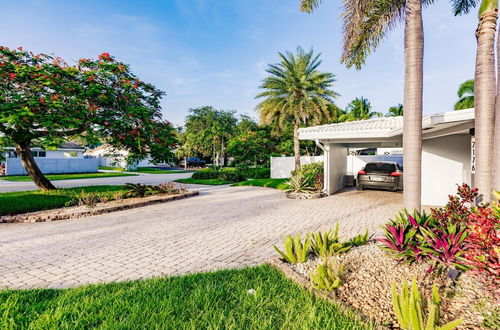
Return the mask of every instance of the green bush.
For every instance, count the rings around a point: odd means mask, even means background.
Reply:
[[[322,190],[324,186],[324,162],[316,162],[301,166],[299,170],[292,171],[292,177],[298,174],[302,174],[302,176],[314,184],[314,187],[318,190]]]
[[[222,170],[203,170],[195,172],[192,176],[192,179],[202,180],[213,179],[217,179],[225,181],[236,182],[242,181],[245,179],[238,171],[234,170],[228,170],[224,169]]]
[[[238,169],[238,171],[244,178],[261,179],[266,179],[270,178],[270,168],[242,168]]]

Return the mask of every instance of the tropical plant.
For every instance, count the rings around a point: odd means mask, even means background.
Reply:
[[[310,178],[304,177],[303,173],[298,173],[290,178],[289,180],[284,183],[289,187],[285,190],[286,192],[301,193],[311,193],[314,189]]]
[[[345,244],[345,245],[354,247],[361,246],[366,244],[370,241],[371,237],[367,229],[364,234],[360,234],[349,239]]]
[[[126,183],[123,187],[126,191],[124,194],[124,198],[142,197],[140,198],[145,197],[146,194],[153,194],[159,192],[159,190],[158,186],[141,184]]]
[[[13,50],[0,46],[0,146],[14,145],[24,167],[35,184],[42,190],[56,189],[53,185],[43,174],[36,163],[30,149],[35,145],[49,149],[58,147],[66,140],[78,136],[83,137],[89,144],[102,140],[117,148],[126,150],[137,159],[149,156],[155,161],[160,161],[170,155],[170,149],[175,143],[171,124],[162,120],[160,101],[164,93],[150,84],[143,82],[131,72],[129,65],[117,61],[107,53],[100,54],[98,59],[82,59],[72,66],[59,57],[43,54],[35,54],[20,48]]]
[[[299,234],[293,238],[290,234],[284,239],[284,251],[281,251],[275,244],[274,248],[282,257],[286,262],[293,264],[299,263],[303,263],[307,261],[311,246],[310,235],[307,233],[303,243]]]
[[[313,253],[322,258],[325,259],[332,256],[337,254],[346,252],[350,250],[350,246],[345,244],[340,243],[340,238],[338,234],[338,224],[337,222],[335,229],[329,230],[329,231],[313,233],[311,236],[311,245]]]
[[[470,79],[461,84],[457,92],[457,95],[459,99],[455,104],[454,107],[455,110],[460,110],[474,108],[474,80]]]
[[[404,51],[405,63],[404,104],[405,114],[403,119],[404,123],[403,139],[404,149],[404,158],[407,165],[405,169],[404,192],[404,205],[408,210],[421,209],[421,157],[422,133],[423,64],[424,35],[422,17],[422,6],[434,4],[433,0],[382,1],[376,0],[345,0],[342,16],[344,21],[344,43],[341,61],[349,68],[353,66],[359,69],[363,66],[368,55],[377,48],[387,34],[396,27],[399,23],[404,22]],[[306,12],[312,12],[323,0],[300,0],[300,8]]]
[[[227,148],[227,154],[233,157],[236,164],[240,165],[252,165],[255,167],[260,164],[267,164],[274,148],[274,144],[271,138],[268,130],[260,129],[253,131],[248,131],[238,136],[232,138],[229,142]]]
[[[462,319],[455,320],[441,326],[439,325],[440,317],[439,309],[441,302],[436,284],[432,289],[432,297],[427,300],[427,312],[425,312],[425,306],[423,302],[415,280],[413,278],[411,289],[409,289],[406,282],[403,282],[402,290],[398,293],[396,283],[393,281],[391,294],[393,303],[393,309],[399,325],[404,329],[409,330],[451,330],[457,327],[463,322]]]
[[[494,153],[493,144],[495,129],[497,134],[495,140],[500,141],[500,125],[495,128],[495,107],[497,108],[496,113],[500,115],[500,84],[497,85],[495,61],[495,44],[496,30],[498,15],[498,0],[453,0],[456,15],[467,13],[480,2],[479,15],[479,22],[476,31],[477,46],[476,57],[476,65],[474,81],[475,129],[475,140],[476,144],[475,153],[476,164],[475,183],[484,201],[489,202],[491,198],[493,170],[493,163],[500,161],[500,152],[495,151],[494,158],[490,156]],[[500,177],[496,173],[496,184],[500,184]]]
[[[477,197],[478,195],[478,188],[471,188],[468,184],[463,184],[458,187],[456,196],[450,195],[447,203],[444,207],[431,209],[432,216],[440,223],[445,225],[452,224],[458,224],[465,225],[468,221]]]
[[[91,192],[87,192],[81,191],[81,192],[74,195],[69,203],[70,205],[81,206],[85,206],[91,208],[95,207],[97,203],[101,202],[101,197],[99,194]]]
[[[308,164],[304,165],[298,170],[292,171],[292,176],[296,175],[297,173],[301,173],[304,177],[309,179],[313,184],[315,189],[319,191],[323,189],[324,183],[324,162],[315,162]]]
[[[279,53],[280,63],[270,65],[266,71],[269,75],[260,86],[263,91],[255,97],[263,100],[257,105],[261,122],[267,124],[276,123],[279,128],[283,129],[293,122],[294,142],[295,169],[300,169],[300,148],[298,136],[298,130],[301,124],[318,124],[329,121],[332,107],[337,94],[331,89],[335,80],[333,74],[319,71],[318,68],[321,63],[320,54],[314,55],[312,50],[305,52],[300,46],[294,54],[290,52]]]
[[[319,290],[333,291],[342,285],[342,277],[344,273],[344,268],[343,264],[338,261],[334,258],[328,258],[322,263],[317,266],[316,270],[311,272],[310,275],[311,284],[314,289]]]
[[[370,102],[364,97],[359,97],[361,98],[356,98],[348,104],[346,108],[345,113],[340,116],[340,121],[353,121],[370,119],[374,117],[382,117],[382,114],[379,112],[372,112],[371,109],[372,107]]]
[[[386,113],[385,117],[392,117],[403,116],[403,110],[404,108],[402,104],[398,104],[397,106],[393,106],[389,108],[387,113]]]

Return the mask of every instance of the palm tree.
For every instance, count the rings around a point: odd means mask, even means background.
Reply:
[[[422,144],[422,108],[423,86],[423,50],[424,46],[422,12],[422,5],[432,4],[435,0],[408,0],[404,1],[390,0],[343,0],[344,10],[342,15],[344,22],[344,43],[342,61],[348,67],[354,66],[359,69],[365,62],[366,57],[379,45],[387,33],[400,23],[404,22],[405,81],[404,86],[404,109],[405,107],[403,137],[405,170],[404,191],[404,204],[407,209],[421,209],[421,166]],[[311,13],[323,0],[300,0],[300,6],[303,11]]]
[[[474,87],[475,107],[475,130],[476,152],[476,162],[475,185],[478,189],[484,201],[490,201],[492,188],[493,140],[495,125],[495,101],[497,104],[497,114],[499,111],[500,104],[499,95],[500,87],[496,86],[495,65],[495,57],[494,52],[497,20],[498,16],[498,0],[482,0],[479,12],[479,22],[476,32],[477,48]],[[471,8],[476,6],[479,0],[454,0],[455,10],[455,14],[463,14],[469,12]],[[499,152],[495,150],[495,159],[498,163]],[[496,180],[500,180],[496,174]],[[496,140],[500,140],[497,135]]]
[[[347,105],[346,109],[344,114],[339,117],[340,121],[350,121],[363,120],[370,119],[374,117],[382,117],[382,114],[379,112],[372,112],[371,109],[372,107],[369,101],[363,97],[359,97],[361,98],[356,98]]]
[[[388,111],[385,115],[385,117],[392,117],[403,116],[403,112],[404,106],[401,104],[396,105],[398,106],[394,106],[390,107]]]
[[[474,108],[474,80],[470,79],[461,84],[457,92],[457,95],[459,99],[455,104],[454,107],[455,110],[460,110]]]
[[[300,46],[294,54],[290,52],[279,53],[280,63],[270,65],[266,71],[270,75],[262,81],[260,88],[264,90],[255,97],[264,99],[257,106],[262,124],[277,123],[278,127],[282,129],[293,125],[294,137],[295,170],[300,168],[300,149],[298,135],[298,129],[301,124],[317,124],[322,122],[326,119],[330,119],[332,104],[337,95],[331,88],[335,80],[335,76],[330,73],[318,71],[318,67],[321,63],[320,54],[315,56],[312,50],[305,52]]]

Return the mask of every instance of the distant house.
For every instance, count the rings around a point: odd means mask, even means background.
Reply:
[[[140,161],[129,164],[127,163],[127,159],[129,152],[125,150],[117,149],[108,144],[104,144],[95,148],[87,150],[84,154],[86,156],[91,156],[97,158],[99,163],[99,166],[128,168],[147,167],[153,167],[159,165],[166,165],[166,163],[160,164],[154,164],[149,156],[148,157]]]
[[[59,148],[52,150],[48,150],[38,147],[31,148],[32,153],[38,166],[44,174],[82,173],[98,172],[98,163],[97,159],[84,156],[85,148],[76,143],[68,142],[62,144]],[[14,147],[5,147],[2,152],[3,159],[1,162],[5,175],[25,175],[27,174],[16,152]]]

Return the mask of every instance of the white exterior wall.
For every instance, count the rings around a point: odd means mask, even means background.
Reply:
[[[471,185],[471,167],[470,136],[464,134],[460,135],[453,135],[431,139],[423,140],[422,165],[422,205],[442,206],[446,204],[448,200],[448,195],[455,195],[457,188],[457,184],[467,183]]]
[[[45,174],[79,173],[89,173],[98,171],[98,159],[69,158],[49,158],[44,157],[40,158],[34,158],[41,171]],[[8,158],[6,161],[6,175],[27,175],[27,174],[19,158]]]
[[[344,187],[344,177],[346,173],[347,169],[347,149],[343,146],[336,144],[325,144],[325,148],[327,151],[328,158],[325,164],[325,178],[328,178],[325,181],[325,189],[327,194],[332,194],[340,190]]]
[[[75,152],[77,151],[69,150],[46,150],[46,158],[83,158],[83,153],[82,151],[78,151],[76,157],[69,157],[65,156],[65,153],[70,153]]]
[[[271,178],[291,178],[291,173],[295,168],[295,162],[294,157],[271,157],[270,168],[271,166]],[[310,163],[319,162],[323,161],[323,156],[301,156],[300,159],[301,165],[305,165]]]

